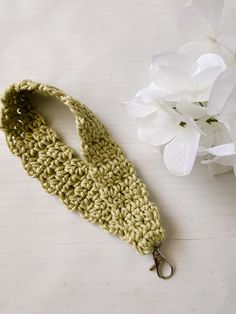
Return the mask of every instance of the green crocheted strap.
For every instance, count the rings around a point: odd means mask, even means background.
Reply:
[[[21,158],[23,166],[30,176],[37,178],[41,183],[42,187],[50,194],[56,194],[70,210],[78,211],[84,218],[133,245],[140,254],[151,254],[154,246],[162,242],[165,237],[165,231],[161,225],[159,213],[155,204],[149,201],[146,187],[142,181],[137,177],[136,172],[131,162],[126,159],[120,147],[110,136],[107,130],[90,109],[79,101],[67,95],[62,91],[52,86],[27,80],[8,86],[1,100],[3,105],[1,112],[1,128],[5,133],[8,146],[11,152]],[[75,116],[75,122],[80,141],[81,157],[71,148],[64,144],[56,132],[49,127],[42,115],[38,113],[35,103],[36,97],[41,97],[41,102],[50,98],[55,98],[67,106]]]

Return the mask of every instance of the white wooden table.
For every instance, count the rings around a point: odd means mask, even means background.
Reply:
[[[20,159],[10,154],[2,131],[0,135],[0,314],[101,314],[125,313],[146,314],[173,314],[205,313],[209,314],[236,313],[236,179],[232,173],[216,177],[211,177],[204,166],[197,165],[190,177],[175,177],[167,171],[160,156],[136,139],[136,121],[123,111],[120,101],[131,98],[137,90],[147,84],[149,63],[152,55],[159,51],[174,51],[183,41],[176,28],[176,15],[183,1],[171,0],[76,0],[62,1],[2,0],[0,4],[0,36],[1,40],[0,59],[0,85],[2,92],[8,84],[27,78],[55,85],[87,104],[107,126],[115,139],[120,143],[129,159],[134,162],[139,173],[150,190],[152,199],[159,204],[163,223],[168,232],[168,239],[162,248],[176,267],[175,277],[167,281],[159,279],[156,274],[148,271],[153,262],[152,256],[141,256],[129,245],[68,211],[56,197],[51,196],[43,191],[38,181],[28,176],[22,167]],[[76,136],[73,115],[65,108],[45,108],[43,110],[51,126],[61,134],[67,144],[78,150],[78,140]],[[236,1],[227,0],[224,17],[236,17]]]

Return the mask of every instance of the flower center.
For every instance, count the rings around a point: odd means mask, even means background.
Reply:
[[[209,36],[208,37],[209,41],[214,44],[217,42],[217,39],[213,37]]]
[[[182,121],[178,124],[182,127],[185,127],[186,126],[186,122]]]
[[[215,118],[213,117],[211,117],[205,121],[209,124],[216,122],[217,122],[219,121]]]

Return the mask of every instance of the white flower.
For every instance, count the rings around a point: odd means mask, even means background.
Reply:
[[[221,15],[224,2],[223,0],[193,0],[191,4],[186,4],[179,15],[179,26],[181,33],[190,41],[180,48],[179,52],[190,56],[197,57],[203,53],[210,52],[214,52],[222,56],[229,64],[234,60],[236,51],[236,37],[221,31],[220,27]]]
[[[154,55],[150,68],[150,74],[151,82],[148,86],[138,91],[134,98],[129,101],[124,102],[124,107],[129,114],[139,119],[140,124],[137,134],[140,140],[154,147],[158,147],[163,154],[163,158],[166,166],[171,173],[181,176],[190,174],[197,156],[203,158],[202,163],[208,164],[209,167],[214,167],[218,174],[233,168],[236,176],[236,67],[227,69],[223,57],[228,65],[236,57],[236,38],[222,33],[219,28],[224,0],[193,0],[191,4],[186,5],[180,14],[179,23],[182,31],[190,41],[176,53],[161,53]]]
[[[168,54],[159,54],[154,56],[151,68],[151,76],[153,80],[148,87],[140,90],[132,100],[123,103],[125,110],[131,115],[137,118],[146,118],[142,126],[138,130],[138,138],[142,141],[148,144],[158,146],[165,145],[163,153],[164,161],[169,171],[177,175],[186,175],[191,172],[198,150],[200,137],[204,134],[196,121],[203,119],[207,120],[208,118],[205,106],[196,102],[205,102],[208,98],[213,84],[217,76],[226,68],[222,58],[214,54],[208,54],[201,56],[196,62],[191,58],[180,54],[172,53]]]
[[[174,174],[179,176],[188,175],[191,171],[197,154],[200,137],[202,133],[201,129],[197,125],[191,116],[187,114],[182,114],[177,111],[182,109],[183,111],[187,110],[188,102],[177,104],[176,110],[169,107],[159,106],[155,114],[151,115],[143,124],[143,126],[138,129],[138,138],[145,143],[152,145],[165,145],[163,152],[163,156],[165,164],[169,171]],[[192,108],[192,109],[199,116],[205,113]],[[189,107],[193,106],[194,107],[198,105],[189,104]]]
[[[193,58],[177,53],[165,53],[161,54],[156,54],[153,58],[150,70],[150,74],[152,82],[147,88],[140,90],[136,97],[141,97],[145,101],[150,101],[156,98],[159,98],[166,101],[176,102],[183,99],[187,99],[192,102],[202,102],[207,101],[213,84],[216,78],[225,68],[225,64],[222,58],[215,54],[205,54],[199,57],[196,62]]]

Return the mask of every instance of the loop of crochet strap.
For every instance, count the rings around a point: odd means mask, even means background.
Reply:
[[[155,204],[149,201],[146,187],[142,181],[137,177],[136,172],[131,162],[126,159],[120,147],[110,136],[107,130],[90,109],[79,101],[74,99],[55,87],[27,80],[8,86],[1,100],[3,105],[0,124],[1,128],[5,133],[8,146],[11,152],[21,158],[23,166],[29,175],[38,179],[45,190],[51,194],[56,194],[69,209],[78,211],[84,218],[133,245],[140,254],[152,254],[153,247],[165,238],[165,231],[161,225],[159,213]],[[76,127],[80,140],[81,158],[71,148],[64,144],[54,130],[48,127],[43,117],[38,113],[34,104],[34,99],[36,95],[46,98],[56,98],[68,107],[75,116]]]

